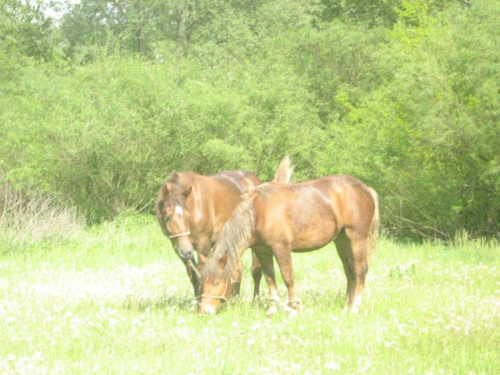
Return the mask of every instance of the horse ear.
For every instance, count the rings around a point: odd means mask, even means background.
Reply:
[[[219,266],[220,264],[221,269],[224,269],[228,261],[228,254],[226,253],[224,253],[222,257],[221,257],[219,261]]]
[[[168,184],[164,184],[162,188],[162,194],[163,198],[167,198],[169,194],[169,189],[167,185]]]
[[[244,193],[241,196],[242,200],[245,200],[254,195],[256,191],[256,187],[253,185],[249,185],[251,186],[248,186]]]
[[[185,190],[182,194],[186,200],[188,198],[192,191],[192,186],[191,186]]]

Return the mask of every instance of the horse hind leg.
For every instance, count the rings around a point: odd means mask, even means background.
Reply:
[[[362,297],[366,275],[368,270],[367,253],[367,243],[366,238],[356,238],[357,234],[348,229],[342,231],[335,240],[337,251],[342,262],[347,280],[346,300],[343,312],[359,313],[362,302]]]

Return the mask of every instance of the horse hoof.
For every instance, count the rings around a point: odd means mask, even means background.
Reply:
[[[286,307],[288,307],[295,310],[300,310],[301,308],[300,302],[291,302],[293,303],[288,303],[290,304]]]
[[[278,307],[276,305],[272,305],[268,310],[267,312],[267,316],[269,317],[273,315],[278,312]]]
[[[298,315],[299,311],[299,309],[297,308],[287,306],[283,309],[288,313],[288,317],[290,318],[294,318]]]
[[[343,308],[342,313],[344,314],[348,313],[357,314],[361,311],[360,310],[358,307],[352,307],[350,308],[346,306],[346,307]]]

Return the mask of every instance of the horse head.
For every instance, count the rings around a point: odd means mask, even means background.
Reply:
[[[213,270],[205,268],[202,285],[203,285],[202,290],[200,309],[200,314],[215,314],[219,311],[223,304],[231,295],[233,288],[230,278],[224,278],[224,268],[227,262],[227,254],[226,254],[215,264],[218,268],[217,270]]]
[[[188,208],[187,200],[191,194],[192,190],[191,186],[186,189],[177,185],[165,183],[162,188],[156,207],[158,220],[166,236],[170,238],[174,248],[178,255],[185,261],[193,260],[193,254],[194,248],[190,238],[191,233],[189,223],[191,213]]]

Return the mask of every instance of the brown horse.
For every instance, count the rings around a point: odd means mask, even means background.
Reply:
[[[247,189],[260,184],[260,179],[254,174],[244,171],[226,171],[210,176],[204,176],[189,172],[173,173],[161,187],[155,206],[157,219],[165,235],[170,238],[174,249],[185,265],[196,298],[200,299],[201,289],[200,274],[209,252],[223,226],[235,208],[241,201],[241,194]],[[281,162],[273,181],[288,183],[293,169],[289,157],[285,156]],[[254,280],[254,296],[258,296],[260,280],[262,273],[259,261],[254,254],[252,268],[252,273]],[[235,283],[233,292],[238,293],[243,270],[241,261],[234,271],[233,279]],[[192,255],[195,250],[199,256],[197,262]]]
[[[361,306],[362,296],[368,265],[368,259],[375,247],[379,225],[378,200],[376,192],[355,178],[347,176],[331,176],[308,182],[288,185],[268,183],[255,187],[251,187],[222,230],[215,246],[213,255],[209,259],[203,272],[203,291],[200,313],[216,313],[232,288],[227,281],[246,248],[252,246],[262,265],[263,271],[269,286],[271,303],[269,314],[277,312],[278,296],[274,271],[273,254],[276,259],[289,295],[289,306],[293,309],[299,309],[299,300],[296,294],[291,252],[305,252],[319,249],[333,240],[343,264],[347,280],[347,286],[345,311],[358,312]]]

